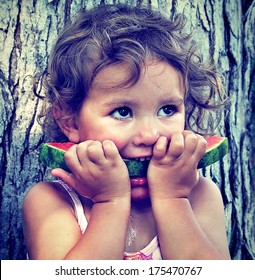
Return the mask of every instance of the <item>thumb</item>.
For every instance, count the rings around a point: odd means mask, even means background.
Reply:
[[[56,168],[51,171],[51,175],[54,177],[56,177],[63,181],[65,183],[73,188],[77,187],[76,186],[75,180],[73,174],[66,171],[60,168]]]

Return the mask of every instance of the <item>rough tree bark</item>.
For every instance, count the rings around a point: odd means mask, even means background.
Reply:
[[[255,233],[254,210],[255,193],[252,181],[252,147],[251,143],[252,131],[252,101],[255,97],[254,89],[255,85],[254,76],[255,42],[254,31],[255,1],[229,0],[135,0],[112,1],[86,0],[47,0],[25,0],[21,1],[15,0],[6,1],[0,0],[0,150],[0,186],[1,190],[0,201],[1,212],[0,217],[0,255],[1,259],[25,259],[25,251],[22,233],[21,211],[22,201],[25,193],[33,184],[46,176],[44,170],[40,169],[38,161],[38,148],[45,139],[42,131],[36,120],[42,104],[39,98],[35,94],[39,94],[41,89],[36,83],[43,71],[45,71],[50,50],[59,30],[82,9],[92,7],[100,3],[108,3],[127,2],[134,5],[146,5],[153,6],[165,12],[171,16],[177,13],[184,13],[188,19],[187,31],[194,30],[196,39],[200,42],[201,49],[205,56],[211,58],[218,64],[226,78],[226,89],[231,100],[231,104],[229,109],[220,125],[218,133],[225,135],[229,138],[229,154],[221,164],[216,164],[202,172],[210,177],[219,185],[224,199],[229,242],[232,258],[237,259],[250,259],[255,258]]]

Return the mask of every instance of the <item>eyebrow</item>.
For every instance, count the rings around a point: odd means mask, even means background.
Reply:
[[[123,97],[125,98],[113,98],[105,102],[105,103],[102,105],[106,107],[111,106],[113,107],[121,105],[135,105],[135,102],[132,100],[128,100],[130,99]]]
[[[166,97],[165,99],[163,96],[161,100],[164,102],[177,105],[182,105],[180,104],[184,103],[184,98],[178,97],[174,97],[168,98]]]
[[[122,97],[120,98],[113,98],[106,102],[103,106],[106,107],[110,106],[114,107],[119,106],[123,106],[127,105],[132,106],[133,104],[133,106],[137,103],[134,101],[129,99],[129,98]],[[184,103],[184,99],[179,97],[173,97],[169,98],[167,97],[163,97],[160,99],[160,103],[167,103],[172,104],[178,106],[179,106]]]

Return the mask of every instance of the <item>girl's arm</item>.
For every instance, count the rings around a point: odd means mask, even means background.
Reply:
[[[165,137],[160,137],[154,147],[153,153],[153,157],[150,163],[148,173],[148,179],[153,212],[155,219],[161,247],[163,258],[170,259],[225,259],[229,257],[226,238],[224,216],[223,205],[220,194],[215,185],[210,181],[200,178],[197,169],[197,164],[202,157],[206,149],[206,141],[200,136],[188,131],[181,133],[172,134],[170,145]]]
[[[105,260],[116,259],[120,260],[123,259],[124,253],[127,228],[130,211],[129,199],[125,199],[119,199],[119,200],[100,203],[95,203],[92,209],[88,226],[85,232],[81,237],[79,241],[66,256],[65,259],[84,259]]]
[[[39,183],[29,191],[24,201],[23,208],[23,222],[25,239],[30,259],[112,259],[122,259],[125,245],[126,232],[130,210],[129,202],[130,198],[122,198],[118,200],[99,203],[95,203],[90,214],[89,224],[84,234],[82,235],[73,210],[68,198],[59,188],[56,184]]]
[[[102,143],[98,141],[86,141],[71,147],[65,155],[66,162],[72,173],[68,173],[61,169],[56,169],[52,171],[52,175],[59,178],[75,189],[82,195],[90,199],[94,202],[90,215],[88,227],[82,236],[78,224],[71,207],[54,187],[42,183],[31,189],[24,203],[24,214],[25,234],[28,246],[30,250],[32,258],[42,259],[122,259],[123,255],[128,221],[130,212],[130,184],[127,167],[121,158],[116,147],[113,142],[107,140]]]
[[[198,185],[190,196],[190,199],[185,198],[171,199],[152,199],[152,203],[153,211],[156,222],[162,253],[164,259],[230,259],[226,235],[224,213],[224,209],[220,193],[217,187],[214,183],[203,178],[201,178]]]

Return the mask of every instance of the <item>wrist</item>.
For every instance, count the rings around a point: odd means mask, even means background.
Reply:
[[[113,218],[115,215],[119,216],[119,215],[123,217],[124,218],[126,214],[128,218],[129,217],[131,206],[131,199],[127,197],[117,197],[119,198],[114,198],[102,201],[103,200],[101,200],[94,202],[93,207],[93,211],[99,211],[105,213],[105,215],[111,215]]]
[[[131,197],[130,193],[126,193],[118,196],[114,195],[108,195],[102,194],[94,196],[91,200],[92,200],[94,204],[99,203],[109,203],[113,205],[116,204],[116,205],[119,204],[123,203],[124,204],[130,204],[131,198]]]
[[[187,204],[190,204],[189,199],[186,197],[165,196],[164,197],[160,196],[159,196],[152,196],[151,199],[151,203],[153,208],[158,209],[162,209],[160,210],[165,211],[165,208],[169,209],[173,207],[175,208],[178,207],[186,207]]]
[[[159,188],[155,188],[152,190],[150,190],[150,196],[151,200],[160,201],[164,202],[165,201],[170,200],[174,201],[175,200],[179,201],[179,199],[188,199],[190,195],[190,191],[189,191],[185,188],[186,189],[178,188],[179,189],[175,188],[174,190],[165,189],[161,190]]]

